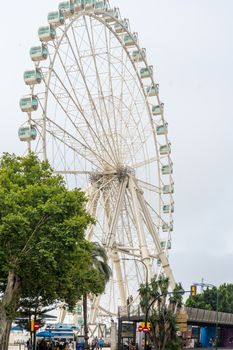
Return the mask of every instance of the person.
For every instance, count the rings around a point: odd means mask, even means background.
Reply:
[[[70,339],[68,346],[68,350],[73,350],[73,344],[71,340]]]
[[[129,350],[136,350],[136,347],[134,342],[133,341],[129,343]]]
[[[31,350],[32,346],[32,343],[31,338],[29,338],[26,343],[27,347],[28,350]]]
[[[96,340],[97,339],[93,338],[91,346],[92,346],[92,350],[94,350],[96,346]]]
[[[39,350],[47,350],[47,343],[44,338],[43,338],[39,344]]]
[[[104,341],[102,337],[99,339],[99,349],[102,350],[104,343]]]
[[[95,349],[99,349],[99,342],[97,336],[95,338]]]

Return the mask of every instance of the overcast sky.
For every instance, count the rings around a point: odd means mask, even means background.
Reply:
[[[122,16],[130,19],[131,29],[139,33],[140,45],[147,48],[148,61],[155,66],[156,79],[160,86],[160,97],[165,104],[166,118],[169,123],[169,137],[172,143],[172,157],[174,164],[175,196],[175,205],[173,243],[170,260],[177,281],[182,281],[186,288],[194,281],[200,281],[202,277],[208,282],[215,284],[226,282],[233,282],[233,237],[232,233],[233,217],[233,183],[232,179],[233,165],[233,37],[233,0],[115,0],[111,3],[120,8]],[[22,78],[25,68],[31,67],[29,48],[38,42],[37,30],[40,25],[46,24],[47,12],[57,8],[57,0],[23,0],[10,2],[2,2],[0,27],[1,31],[1,63],[0,68],[1,88],[0,112],[2,125],[0,129],[0,154],[4,151],[22,153],[25,146],[18,141],[17,132],[19,126],[25,119],[18,107],[18,99],[27,91]]]

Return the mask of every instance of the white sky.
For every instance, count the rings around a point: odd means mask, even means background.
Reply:
[[[175,196],[176,204],[174,218],[173,247],[170,260],[177,281],[182,281],[186,289],[194,281],[200,281],[202,276],[210,283],[219,284],[225,282],[233,282],[233,237],[232,233],[233,211],[232,160],[233,106],[233,23],[232,19],[233,7],[233,0],[113,0],[112,4],[120,8],[122,16],[130,19],[131,29],[138,32],[141,46],[147,48],[147,56],[155,68],[156,79],[160,86],[160,96],[165,104],[166,118],[169,123],[169,137],[172,143],[172,157],[174,164]],[[0,111],[2,126],[0,130],[0,155],[3,151],[22,153],[25,146],[18,141],[17,132],[19,125],[26,120],[18,107],[18,99],[27,91],[22,78],[24,70],[32,66],[28,49],[38,41],[37,30],[40,25],[46,24],[47,13],[57,8],[57,0],[22,1],[2,2],[0,28],[1,35],[0,96]]]

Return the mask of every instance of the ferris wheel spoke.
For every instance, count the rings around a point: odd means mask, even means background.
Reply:
[[[85,116],[82,111],[78,102],[76,102],[67,89],[64,84],[61,80],[59,76],[54,69],[53,71],[56,77],[59,81],[63,87],[67,94],[74,104],[78,111],[82,114],[83,118],[86,123],[86,125],[90,132],[88,133],[90,134],[98,152],[98,154],[103,154],[103,151],[109,154],[109,158],[110,156],[110,154],[108,153],[106,148],[101,141],[95,131],[87,120]],[[74,123],[72,119],[67,112],[66,112],[69,119],[81,138],[83,139],[86,144],[87,142],[83,137],[82,133],[80,131],[78,126]],[[102,150],[102,152],[101,153],[98,149],[98,143],[96,142],[97,138]],[[90,145],[87,145],[88,148],[91,148]],[[64,107],[63,109],[62,107],[63,111],[65,111]],[[75,93],[76,99],[77,97]]]
[[[97,163],[92,159],[87,156],[86,151],[88,150],[90,156],[90,154],[95,156],[95,159],[100,159],[98,160],[104,161],[105,160],[100,157],[92,150],[88,149],[88,147],[82,143],[72,135],[53,121],[51,119],[47,118],[47,120],[55,127],[54,131],[47,128],[47,132],[70,148],[75,152],[81,156],[97,168],[99,168],[99,164]],[[57,135],[62,135],[62,138],[61,136]]]
[[[151,158],[141,162],[137,163],[131,165],[133,169],[135,169],[143,167],[147,165],[149,165],[155,162],[156,162],[160,161],[158,157],[153,157]]]
[[[107,108],[105,98],[101,81],[98,71],[97,63],[96,59],[96,55],[94,47],[94,38],[92,22],[90,26],[91,30],[89,31],[88,25],[87,24],[86,17],[84,17],[85,24],[89,42],[92,54],[95,70],[97,80],[98,84],[98,88],[99,98],[100,102],[102,100],[104,105],[105,115],[108,116],[109,112]],[[111,138],[115,156],[117,160],[119,157],[119,155],[116,148],[112,131],[112,128],[108,118],[107,116],[107,121],[109,130],[111,134],[110,138]],[[90,21],[92,21],[92,19],[90,16]]]
[[[114,66],[115,71],[117,72],[119,76],[122,83],[122,87],[121,88],[123,92],[123,89],[124,85],[127,89],[131,105],[126,107],[129,112],[125,115],[123,112],[124,100],[124,96],[125,96],[121,91],[121,95],[119,99],[119,100],[121,107],[121,119],[123,123],[121,123],[121,130],[120,134],[123,135],[127,133],[128,133],[125,139],[132,138],[132,135],[135,139],[135,130],[137,130],[138,143],[140,143],[144,145],[147,141],[147,138],[142,139],[143,131],[139,131],[139,124],[140,126],[142,120],[141,116],[142,112],[139,111],[138,107],[138,103],[134,106],[137,113],[137,121],[136,121],[133,113],[132,112],[132,106],[138,98],[138,94],[136,97],[132,92],[132,88],[128,83],[125,77],[121,73],[118,68]],[[133,135],[129,134],[129,129],[128,125],[132,124],[132,122],[134,122],[132,127],[133,131]],[[124,64],[125,68],[125,72],[128,72],[127,64],[128,60],[128,56],[126,55],[125,54],[126,59],[126,63]],[[141,96],[142,100],[141,104],[144,104],[144,100],[145,98],[143,94]],[[131,77],[132,81],[135,81],[136,76],[133,76],[131,72]],[[126,115],[128,115],[128,119],[126,119]],[[133,144],[133,142],[131,142],[131,147]],[[110,55],[112,53],[109,53],[109,57]],[[134,87],[135,89],[135,85],[134,83]]]
[[[77,54],[79,58],[79,63],[76,57],[75,53],[72,47],[73,46],[71,46],[71,50],[78,66],[80,70],[84,84],[86,88],[90,104],[93,108],[98,119],[99,119],[101,128],[105,135],[107,135],[105,129],[104,129],[102,121],[95,103],[93,99],[84,75],[82,63],[79,52],[77,44],[77,42],[73,29],[72,31],[74,40]],[[108,139],[108,137],[106,137],[107,142],[110,150],[111,150],[112,154],[113,155],[109,155],[111,159],[112,159],[115,165],[117,164],[117,160],[114,153],[112,149],[112,147]],[[72,45],[71,44],[69,39],[67,36],[67,39],[70,45]],[[114,159],[111,158],[113,157]]]
[[[57,98],[56,96],[50,87],[48,89],[53,96],[57,103],[60,107],[64,113],[69,119],[71,123],[75,128],[79,135],[81,135],[81,138],[83,138],[83,137],[80,132],[78,128],[76,128],[76,125],[74,125],[72,118],[67,112],[67,110],[65,108]],[[86,140],[84,140],[85,144],[83,144],[77,140],[80,144],[83,147],[90,150],[91,152],[92,153],[93,153],[92,148],[87,144]],[[59,79],[60,79],[56,73],[55,73],[58,78]],[[67,93],[69,92],[66,89]],[[52,122],[52,120],[49,121]],[[57,126],[59,125],[57,124],[56,124]],[[49,120],[48,117],[47,119]],[[99,156],[98,158],[100,158]],[[55,125],[55,122],[54,123]]]
[[[153,192],[158,193],[160,194],[161,192],[161,188],[154,185],[150,183],[148,183],[140,179],[137,179],[139,183],[140,183],[142,187],[148,190]]]
[[[96,153],[90,145],[89,146],[85,140],[85,144],[81,143],[80,141],[76,139],[76,143],[77,141],[84,149],[89,150],[90,153],[94,155],[98,159],[102,161],[100,162],[108,163],[103,157]],[[54,96],[54,97],[62,110],[69,119],[73,126],[73,122],[71,116],[69,116],[66,110],[62,104],[61,104],[59,100],[57,100],[55,95],[53,91],[52,91],[50,87],[49,88],[50,93]],[[55,125],[61,130],[66,131],[63,129],[50,119],[48,118],[46,119]],[[76,128],[76,125],[75,127],[79,135],[80,135],[80,133],[79,129]],[[110,166],[110,163],[109,164]]]
[[[53,172],[56,174],[65,174],[80,175],[89,175],[93,173],[90,171],[86,171],[70,170],[57,170]]]
[[[109,43],[108,40],[107,29],[105,26],[105,36],[107,52],[108,62],[108,66],[109,84],[109,95],[111,98],[112,102],[112,106],[114,106],[115,105],[113,97],[113,83],[112,78],[113,80],[112,72],[112,68],[111,70],[112,65],[111,60],[111,42],[112,38],[111,35],[111,31],[109,31]],[[119,156],[119,144],[117,128],[116,109],[117,108],[113,108],[114,130],[115,134],[115,140],[118,150],[118,158]],[[121,162],[124,160],[120,159]]]

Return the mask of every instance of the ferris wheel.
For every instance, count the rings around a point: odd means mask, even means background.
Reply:
[[[39,28],[38,33],[40,43],[30,49],[30,57],[35,66],[24,72],[24,80],[29,89],[28,95],[21,97],[20,106],[27,117],[25,122],[19,129],[19,140],[27,142],[28,150],[33,150],[42,158],[49,160],[56,173],[62,174],[70,188],[79,187],[86,192],[88,200],[87,209],[96,220],[96,224],[90,227],[87,233],[87,239],[102,244],[106,249],[113,274],[103,295],[93,300],[90,310],[90,322],[95,322],[97,317],[113,317],[117,314],[119,305],[124,310],[130,297],[132,307],[138,304],[138,290],[140,283],[145,282],[147,274],[150,277],[164,273],[170,280],[171,289],[176,285],[168,258],[173,228],[172,216],[174,209],[173,195],[174,187],[172,176],[173,166],[170,155],[171,145],[168,139],[168,126],[164,118],[164,107],[159,98],[159,85],[154,81],[153,68],[148,62],[146,52],[139,44],[138,34],[131,31],[129,21],[121,17],[119,9],[110,7],[109,1],[93,0],[76,0],[59,3],[57,10],[48,14],[48,25]]]

